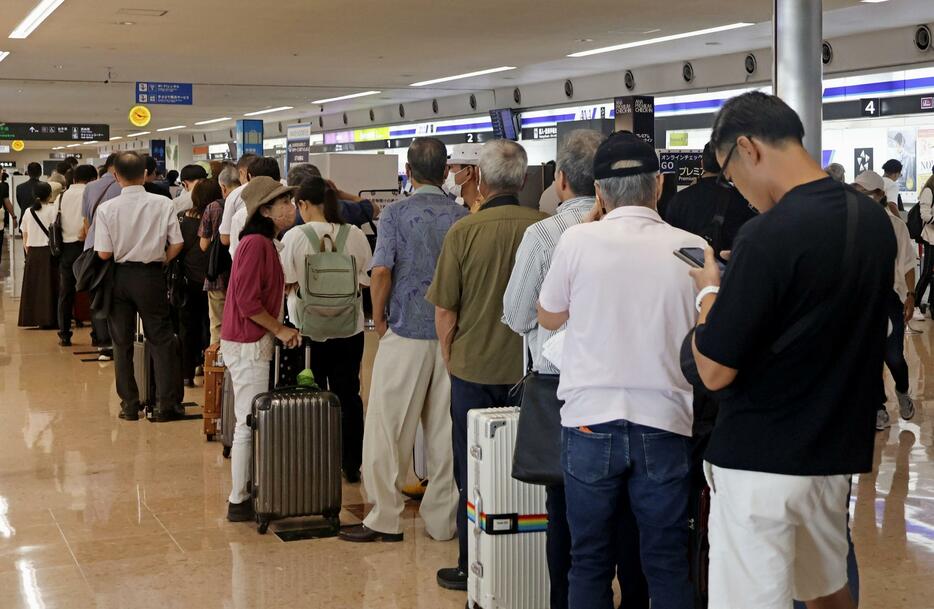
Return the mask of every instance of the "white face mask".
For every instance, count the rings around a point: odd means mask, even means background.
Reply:
[[[456,175],[464,171],[463,169],[459,172],[449,171],[449,172],[444,184],[444,190],[456,198],[460,198],[462,191],[462,184],[456,184]]]

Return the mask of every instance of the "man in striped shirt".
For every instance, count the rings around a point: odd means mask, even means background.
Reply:
[[[562,234],[570,227],[586,221],[595,205],[595,190],[593,164],[595,152],[605,138],[601,133],[591,130],[577,130],[570,133],[558,154],[554,186],[560,202],[554,216],[529,226],[517,251],[515,264],[503,299],[503,323],[525,338],[531,353],[532,370],[557,391],[559,370],[542,355],[542,345],[558,332],[546,330],[538,325],[536,308],[542,283],[550,267],[552,255]],[[571,538],[567,520],[563,485],[547,486],[546,506],[548,514],[547,555],[551,584],[551,609],[568,608],[568,575],[571,564]],[[629,608],[648,608],[648,593],[639,558],[638,532],[630,512],[626,521],[619,531],[619,554],[617,574],[623,596],[621,606]]]

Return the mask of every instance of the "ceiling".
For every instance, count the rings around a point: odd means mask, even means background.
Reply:
[[[234,122],[195,127],[193,122],[221,117],[241,118],[244,113],[271,107],[294,106],[294,110],[256,117],[281,121],[320,115],[321,109],[309,101],[375,89],[382,95],[326,105],[326,113],[439,97],[462,91],[489,89],[600,73],[771,46],[770,0],[666,0],[662,11],[658,0],[574,0],[472,0],[282,0],[248,3],[243,0],[97,0],[93,3],[66,0],[27,40],[0,39],[0,49],[13,52],[0,65],[0,120],[7,122],[71,122],[110,123],[113,136],[136,131],[127,120],[136,80],[195,83],[194,106],[151,106],[154,117],[148,130],[183,124],[185,133],[218,129]],[[892,0],[883,4],[864,4],[856,0],[824,0],[826,38],[934,21],[934,3],[929,0]],[[742,22],[756,23],[753,27],[584,58],[567,58],[569,53],[621,43]],[[0,9],[0,33],[11,32],[38,0],[4,0]],[[409,87],[409,83],[504,65],[518,66],[518,70],[420,88]]]

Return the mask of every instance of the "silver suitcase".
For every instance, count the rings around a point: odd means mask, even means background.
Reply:
[[[292,388],[260,394],[254,399],[249,423],[253,431],[253,498],[259,533],[265,533],[271,520],[290,517],[320,515],[327,518],[335,534],[340,527],[341,493],[341,410],[338,398],[333,393],[301,388]]]
[[[155,398],[152,394],[153,386],[151,356],[149,344],[144,335],[141,319],[137,315],[136,322],[136,333],[134,337],[133,352],[133,360],[134,376],[137,385],[141,409],[154,404]]]

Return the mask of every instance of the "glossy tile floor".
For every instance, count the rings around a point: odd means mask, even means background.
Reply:
[[[89,343],[87,330],[78,330],[72,350],[57,347],[55,332],[16,329],[18,302],[5,295],[0,300],[0,533],[0,609],[114,608],[207,609],[463,608],[465,595],[437,588],[434,571],[456,560],[456,544],[430,541],[413,509],[407,510],[403,544],[354,545],[329,538],[285,543],[273,534],[258,535],[253,525],[227,523],[224,518],[231,473],[218,444],[204,442],[199,420],[164,424],[119,421],[111,364],[84,363],[73,353]],[[934,367],[934,323],[914,323],[925,332],[907,340],[915,394],[922,408],[912,423],[896,421],[890,431],[878,435],[876,474],[862,476],[855,484],[853,531],[862,576],[862,607],[869,609],[918,609],[934,607],[934,464],[934,389],[924,382]],[[359,486],[345,486],[343,523],[356,523],[365,510]],[[368,339],[367,362],[371,364],[376,340]],[[188,400],[201,401],[201,390],[189,390]]]

